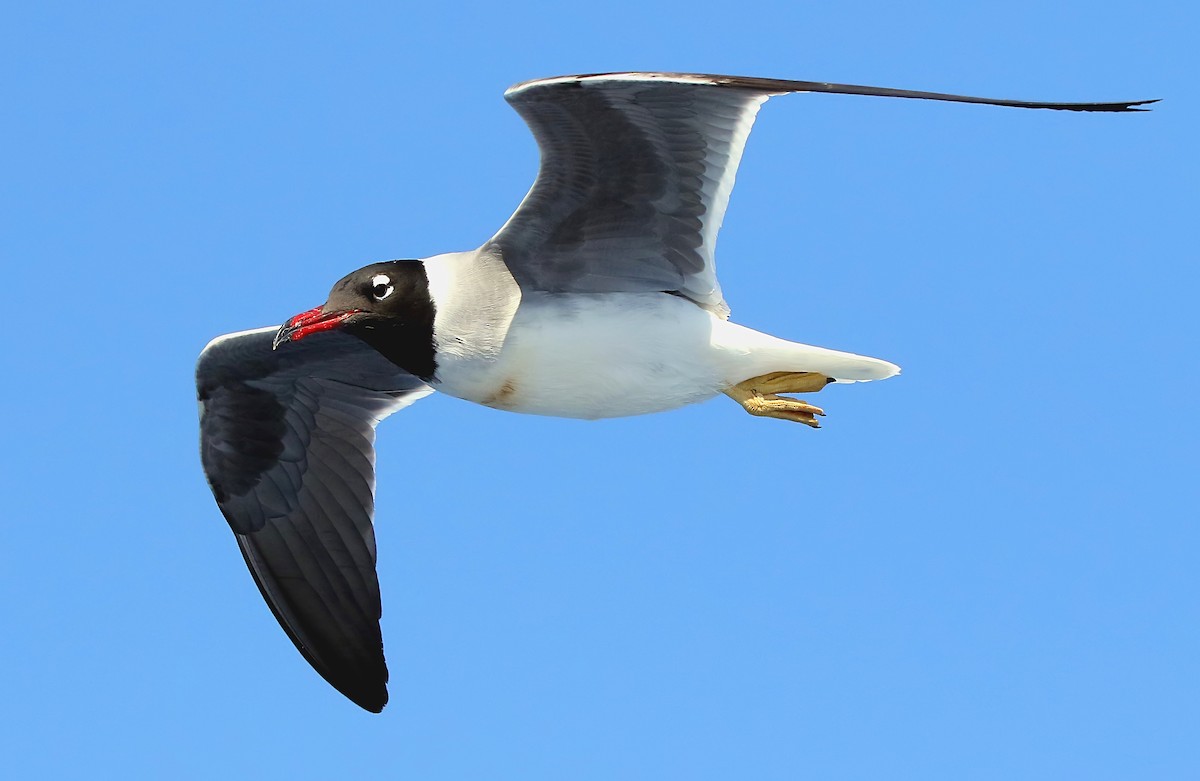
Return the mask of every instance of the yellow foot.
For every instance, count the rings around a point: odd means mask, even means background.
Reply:
[[[754,377],[739,383],[736,387],[754,391],[763,394],[800,393],[811,393],[820,391],[835,379],[816,372],[775,372],[768,374]]]
[[[724,392],[741,405],[751,415],[789,420],[817,428],[821,427],[815,416],[824,416],[824,410],[800,400],[780,397],[774,393],[761,391],[759,381],[765,378],[777,378],[784,376],[794,378],[815,376],[810,374],[777,373],[759,378],[754,378],[729,388]],[[814,375],[820,379],[818,390],[829,381],[821,375]],[[761,384],[771,388],[778,387],[778,383],[771,385],[769,379]],[[815,380],[805,379],[810,388]],[[782,390],[782,392],[802,392],[798,390]],[[794,387],[794,383],[788,383],[786,387]]]

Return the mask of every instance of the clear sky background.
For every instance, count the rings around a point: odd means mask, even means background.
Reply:
[[[1197,386],[1197,46],[1195,5],[1163,2],[791,3],[407,4],[74,3],[8,4],[0,20],[0,234],[4,287],[0,437],[5,514],[0,552],[0,768],[11,778],[500,779],[1127,779],[1200,777]],[[884,357],[904,366],[901,378],[864,386],[837,386],[812,398],[830,413],[822,430],[749,417],[725,398],[666,415],[595,423],[516,416],[433,396],[380,427],[378,533],[392,702],[380,717],[360,711],[311,672],[262,603],[200,473],[192,370],[199,351],[213,335],[278,322],[321,302],[335,279],[369,262],[475,247],[503,223],[533,180],[537,147],[500,95],[509,84],[543,75],[630,69],[671,69],[811,79],[1044,100],[1166,99],[1149,115],[1088,115],[807,94],[771,100],[758,117],[721,236],[718,263],[735,320],[787,338]]]

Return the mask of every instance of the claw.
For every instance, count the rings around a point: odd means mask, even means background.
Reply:
[[[813,428],[820,428],[820,423],[812,416],[807,417],[799,416],[801,417],[791,418],[796,422],[798,422]]]
[[[779,372],[750,379],[731,387],[724,392],[740,403],[748,413],[756,416],[777,418],[802,423],[814,428],[821,427],[815,416],[825,416],[824,410],[799,399],[780,397],[777,393],[802,393],[822,389],[830,380],[826,376],[815,373],[792,373]]]

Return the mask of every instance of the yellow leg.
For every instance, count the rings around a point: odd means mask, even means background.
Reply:
[[[812,393],[820,391],[828,384],[834,381],[831,377],[815,372],[776,372],[748,379],[740,383],[737,386],[751,388],[763,394],[798,393]]]
[[[726,394],[742,405],[747,412],[756,416],[776,418],[799,422],[814,428],[820,428],[815,416],[825,414],[823,410],[800,400],[779,397],[778,393],[803,393],[819,391],[833,379],[814,372],[794,373],[790,372],[776,372],[746,380],[726,390]]]

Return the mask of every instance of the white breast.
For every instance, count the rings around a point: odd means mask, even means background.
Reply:
[[[713,325],[721,322],[693,303],[679,297],[657,293],[634,294],[574,295],[532,293],[525,295],[497,356],[473,358],[439,355],[437,390],[485,405],[518,412],[578,418],[597,418],[635,415],[672,409],[713,396],[728,382],[714,360]]]

